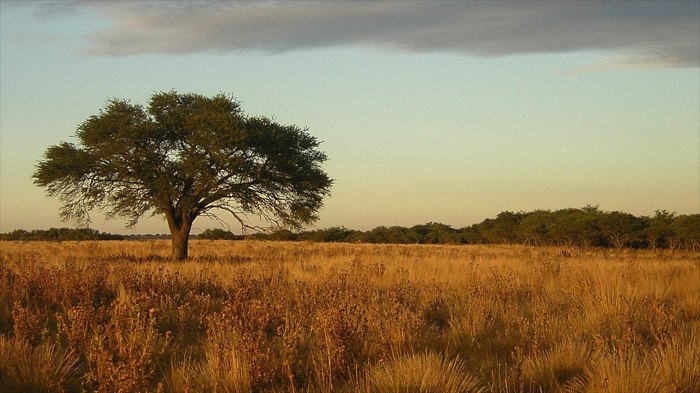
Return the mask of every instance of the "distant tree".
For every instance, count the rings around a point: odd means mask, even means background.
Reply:
[[[479,226],[479,232],[488,242],[495,243],[512,243],[516,241],[516,229],[520,221],[524,217],[524,213],[515,213],[507,211],[499,213],[495,219],[485,219]]]
[[[606,213],[599,210],[597,206],[592,206],[588,205],[580,210],[580,214],[577,215],[576,225],[578,230],[578,241],[579,245],[584,247],[593,246],[604,246],[606,242],[605,238],[600,229],[598,223],[598,219]],[[635,220],[636,225],[644,226],[639,220]]]
[[[7,233],[0,234],[0,240],[14,241],[23,240],[29,240],[30,238],[30,234],[27,230],[17,229]]]
[[[602,213],[595,209],[587,208],[581,209],[570,208],[558,210],[552,213],[548,227],[548,236],[552,244],[569,246],[576,245],[584,247],[594,245],[604,245],[600,231],[597,224],[598,219]]]
[[[682,227],[685,232],[691,234],[681,238],[678,234],[671,238],[671,245],[689,246],[692,248],[695,241],[693,236],[695,222],[692,218],[688,220],[675,218],[669,230],[664,229],[659,236],[658,228],[652,228],[654,220],[647,217],[639,217],[618,211],[610,212],[601,211],[597,206],[588,205],[582,208],[567,208],[554,211],[538,210],[531,212],[514,213],[507,211],[499,213],[496,218],[490,218],[459,231],[463,243],[510,243],[517,241],[527,244],[540,245],[619,247],[647,247],[649,236],[656,238],[658,234],[660,243],[662,238],[676,233],[677,229]],[[656,219],[665,220],[664,228],[668,227],[669,213],[658,211]],[[657,235],[651,235],[655,229]]]
[[[588,204],[587,205],[580,209],[580,210],[589,215],[597,215],[603,213],[600,209],[598,205],[594,205]]]
[[[387,243],[391,243],[391,236],[389,236],[390,229],[385,226],[378,226],[366,232],[365,233],[362,239],[363,242],[370,243],[380,243],[378,244]]]
[[[675,217],[675,213],[670,213],[665,210],[656,210],[654,217],[646,217],[647,227],[645,231],[648,245],[650,249],[655,249],[658,247],[664,248],[669,246],[669,240],[675,236],[672,226]]]
[[[419,236],[419,242],[426,244],[454,244],[461,243],[461,237],[458,231],[446,224],[431,222],[413,227],[410,229]]]
[[[675,234],[674,242],[679,246],[687,250],[696,251],[700,251],[700,214],[694,214],[690,215],[682,215],[675,217],[672,224],[672,228]]]
[[[188,256],[188,241],[193,221],[200,216],[213,216],[228,211],[244,228],[251,227],[247,214],[258,216],[276,226],[297,228],[315,221],[324,197],[329,194],[332,181],[321,167],[328,157],[318,149],[319,141],[304,129],[279,124],[267,118],[246,116],[233,98],[220,94],[210,98],[196,94],[180,94],[171,91],[153,94],[148,108],[122,100],[112,100],[96,115],[92,116],[79,126],[76,133],[78,144],[65,142],[49,147],[33,175],[35,184],[45,187],[48,195],[60,198],[62,202],[61,216],[65,220],[89,221],[89,212],[96,208],[105,210],[108,218],[123,217],[133,226],[147,213],[166,217],[172,238],[172,258],[182,260]]]
[[[646,227],[646,223],[643,219],[627,213],[615,211],[603,214],[598,218],[597,223],[602,235],[607,239],[613,247],[617,248],[628,247],[638,245],[643,236],[644,230]]]
[[[263,238],[267,240],[286,241],[294,241],[298,240],[298,234],[288,229],[279,229],[267,234]]]
[[[517,228],[516,228],[518,236],[524,244],[537,246],[545,244],[548,240],[548,225],[551,225],[552,218],[552,214],[550,211],[538,210],[526,214],[518,224]]]
[[[473,225],[461,228],[458,232],[459,232],[460,241],[465,244],[481,244],[485,242],[484,238],[481,235],[479,231],[479,224],[473,224]]]
[[[205,230],[196,237],[200,239],[213,240],[237,240],[242,239],[242,236],[237,235],[230,231],[224,229],[218,228],[210,228]]]
[[[298,237],[301,240],[320,242],[351,242],[356,237],[359,232],[357,231],[348,229],[344,227],[330,227],[332,228],[320,229],[300,233]]]
[[[326,242],[325,230],[319,229],[309,231],[305,231],[298,234],[297,239],[303,241],[322,242]]]
[[[387,228],[385,232],[385,239],[380,243],[405,244],[415,244],[420,242],[420,236],[410,228],[399,226],[392,226]]]
[[[22,230],[17,230],[4,234],[0,234],[0,240],[7,240],[14,241],[18,240],[25,241],[71,241],[94,240],[123,240],[125,236],[100,232],[94,229],[86,228],[51,228],[47,230],[34,230],[30,231]]]

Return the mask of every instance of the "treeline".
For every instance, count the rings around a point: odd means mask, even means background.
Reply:
[[[398,244],[520,244],[536,246],[642,248],[662,248],[700,251],[700,214],[678,215],[662,210],[657,211],[654,216],[638,216],[618,211],[606,212],[595,206],[587,206],[579,209],[573,208],[554,210],[538,210],[530,212],[502,212],[495,217],[467,227],[455,228],[445,224],[431,222],[410,227],[394,226],[380,226],[367,231],[361,231],[338,227],[298,232],[283,230],[242,236],[223,229],[208,229],[193,238],[217,240],[237,240],[244,239],[331,242],[352,242]],[[167,238],[167,235],[117,235],[105,233],[92,229],[52,228],[48,230],[17,230],[0,235],[0,240],[117,240]]]
[[[219,228],[210,229],[210,228],[195,236],[194,237],[198,239],[217,240],[241,240],[246,237],[242,235],[237,235],[230,231]]]
[[[33,230],[29,231],[20,229],[5,233],[0,234],[0,240],[15,241],[72,241],[95,240],[154,240],[169,239],[171,235],[165,234],[135,234],[123,235],[100,232],[94,229],[86,228],[67,228],[53,228],[46,230]],[[213,229],[208,229],[197,235],[191,237],[195,238],[217,240],[242,240],[244,236],[235,234],[229,231],[218,228]]]
[[[94,229],[86,228],[51,228],[47,230],[33,230],[29,231],[20,229],[6,233],[0,234],[0,240],[19,241],[41,240],[48,241],[64,241],[87,240],[124,240],[126,236],[100,232]]]
[[[530,212],[503,212],[480,223],[461,228],[454,228],[448,225],[434,222],[409,227],[393,226],[380,226],[365,232],[339,227],[300,232],[293,232],[286,230],[250,235],[249,238],[273,240],[296,240],[322,242],[347,242],[413,244],[523,244],[536,246],[642,248],[664,248],[700,251],[700,214],[686,215],[676,215],[663,210],[657,211],[655,215],[638,217],[631,214],[617,211],[607,212],[593,206],[588,206],[579,209],[573,208],[555,210],[538,210]]]
[[[29,231],[20,229],[5,233],[0,234],[0,240],[15,241],[72,241],[95,240],[154,240],[169,239],[171,235],[163,234],[135,234],[123,235],[100,232],[94,229],[86,228],[67,228],[53,228],[46,230],[33,230]],[[193,236],[195,238],[215,240],[242,240],[244,236],[235,234],[229,231],[218,228],[205,230],[201,234]]]

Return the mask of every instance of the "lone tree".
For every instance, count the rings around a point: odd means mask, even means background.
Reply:
[[[329,194],[332,181],[320,166],[327,160],[326,154],[318,149],[320,142],[304,129],[279,124],[269,118],[246,116],[234,98],[221,94],[210,98],[196,94],[180,94],[173,91],[154,93],[147,108],[124,100],[112,100],[96,115],[90,117],[76,129],[77,144],[63,142],[48,148],[32,176],[36,185],[46,188],[47,195],[61,199],[61,218],[86,223],[90,221],[89,212],[97,208],[105,211],[107,218],[126,218],[130,227],[146,214],[165,216],[172,236],[172,259],[187,259],[189,234],[195,219],[200,216],[220,217],[216,215],[227,211],[245,228],[251,227],[248,215],[255,215],[276,226],[298,228],[316,220],[325,195]]]

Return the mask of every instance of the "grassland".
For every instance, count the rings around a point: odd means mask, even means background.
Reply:
[[[574,250],[563,254],[560,249],[493,246],[417,246],[256,242],[192,241],[190,262],[175,263],[168,261],[169,243],[159,241],[142,242],[0,242],[0,392],[544,392],[700,392],[700,254],[622,250]]]

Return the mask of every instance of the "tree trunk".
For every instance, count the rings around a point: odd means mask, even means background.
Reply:
[[[188,255],[188,244],[190,228],[189,227],[185,228],[183,227],[178,231],[171,233],[172,243],[172,252],[171,259],[176,260],[182,261],[187,259]]]
[[[609,234],[608,239],[613,246],[617,249],[620,249],[624,247],[625,243],[622,235],[616,234]]]
[[[193,219],[185,213],[178,215],[174,214],[174,209],[171,209],[166,215],[171,234],[172,248],[171,258],[174,260],[183,261],[187,259],[188,255],[188,242]]]

